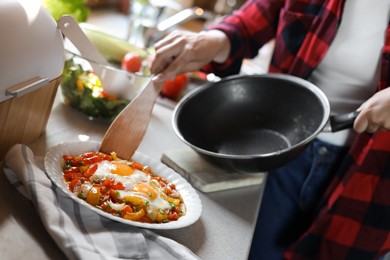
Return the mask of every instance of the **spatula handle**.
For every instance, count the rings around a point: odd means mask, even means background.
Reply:
[[[72,16],[68,15],[64,15],[58,20],[57,25],[60,30],[61,30],[65,37],[69,39],[80,52],[81,56],[86,59],[98,63],[105,65],[109,65],[107,61],[99,52],[86,35],[82,30],[78,23]]]

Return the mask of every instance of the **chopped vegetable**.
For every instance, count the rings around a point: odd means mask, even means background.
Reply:
[[[150,223],[166,223],[171,221],[175,221],[186,214],[185,205],[183,200],[173,183],[153,172],[151,168],[134,161],[122,160],[116,157],[115,152],[110,155],[99,152],[89,152],[79,155],[64,155],[63,172],[64,179],[69,189],[79,198],[84,200],[91,205],[110,214],[127,220]],[[76,166],[81,162],[85,165]]]
[[[129,100],[116,97],[105,92],[97,75],[92,70],[84,70],[82,66],[74,61],[74,57],[70,59],[66,60],[64,68],[61,86],[62,93],[64,97],[65,103],[89,116],[93,118],[98,118],[111,121],[123,110],[130,101]]]

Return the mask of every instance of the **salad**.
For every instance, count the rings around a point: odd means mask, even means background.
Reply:
[[[75,62],[74,56],[66,60],[61,83],[61,88],[64,99],[64,103],[67,104],[90,117],[94,118],[98,118],[111,121],[125,108],[130,101],[108,93],[104,91],[100,79],[93,70],[84,68],[80,63]]]

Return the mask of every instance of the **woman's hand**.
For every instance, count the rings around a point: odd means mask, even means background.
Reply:
[[[360,113],[355,120],[354,125],[354,130],[359,133],[365,132],[373,133],[377,131],[390,131],[390,87],[378,92],[365,102],[357,109]]]
[[[183,73],[196,71],[212,61],[221,62],[225,61],[230,51],[230,44],[225,34],[220,31],[212,30],[209,31],[197,33],[185,31],[176,31],[170,34],[160,41],[156,43],[155,47],[156,51],[155,57],[151,67],[151,72],[156,75],[153,79],[153,82],[157,84],[165,82],[167,80],[172,80],[175,76]]]

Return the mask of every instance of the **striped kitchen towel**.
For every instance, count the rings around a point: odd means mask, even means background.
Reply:
[[[17,144],[10,149],[5,158],[4,172],[10,182],[28,199],[32,201],[46,229],[61,249],[69,259],[176,259],[200,259],[187,248],[171,239],[161,236],[150,230],[135,227],[110,220],[78,204],[52,183],[43,170],[43,158],[36,158],[31,150],[25,145]]]

